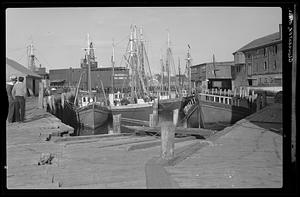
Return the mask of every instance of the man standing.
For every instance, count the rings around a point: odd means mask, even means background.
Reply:
[[[15,105],[16,101],[13,99],[12,94],[12,90],[14,86],[17,81],[17,77],[13,75],[11,77],[10,75],[10,80],[12,81],[8,82],[7,81],[6,88],[8,99],[9,105],[7,121],[10,123],[17,121],[18,117],[17,118],[15,113],[16,109],[16,103]]]
[[[23,122],[25,117],[25,99],[27,94],[27,90],[26,85],[23,81],[24,81],[24,77],[19,77],[18,81],[14,86],[12,90],[12,95],[15,100],[16,98],[17,104],[17,112],[18,116],[20,113],[20,121]]]

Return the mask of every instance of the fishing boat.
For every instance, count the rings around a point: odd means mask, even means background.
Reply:
[[[177,85],[176,84],[171,87],[171,69],[173,66],[174,70],[174,74],[175,72],[175,68],[174,61],[171,48],[170,45],[170,37],[169,32],[168,30],[167,44],[166,59],[165,64],[162,57],[162,55],[160,60],[161,64],[161,88],[159,92],[158,93],[158,110],[160,114],[164,116],[168,119],[173,118],[172,113],[173,115],[173,110],[180,109],[182,104],[182,96]],[[165,76],[165,75],[165,70],[167,74],[167,76]],[[166,84],[165,82],[165,77],[167,80]]]
[[[209,90],[203,92],[191,94],[183,99],[181,119],[181,123],[185,122],[186,126],[192,128],[211,128],[219,126],[226,126],[230,125],[243,118],[249,115],[251,112],[247,105],[247,100],[245,99],[241,100],[228,93],[228,90],[223,90],[223,92],[221,88],[218,92],[216,88],[215,91]],[[213,55],[213,59],[214,75],[216,76],[215,60]]]
[[[126,94],[118,92],[117,93],[113,92],[109,95],[110,104],[110,108],[113,115],[120,114],[122,115],[122,124],[127,125],[148,125],[149,115],[153,113],[153,100],[150,99],[149,93],[146,87],[147,80],[145,78],[145,64],[148,66],[149,72],[151,76],[151,69],[150,69],[147,55],[144,44],[143,39],[142,29],[141,28],[138,36],[137,32],[138,28],[132,24],[128,47],[126,51],[130,51],[124,57],[126,64],[130,71],[130,85],[131,89],[130,93]],[[113,70],[114,70],[114,48],[113,46],[112,66]],[[128,101],[124,103],[115,101],[125,100]],[[114,83],[112,81],[112,91],[114,91],[113,85]],[[114,81],[114,76],[111,77]],[[111,73],[113,76],[114,71]]]
[[[97,98],[97,93],[91,89],[91,58],[94,59],[94,50],[92,42],[89,41],[89,35],[88,38],[88,48],[85,48],[86,53],[85,58],[86,66],[85,73],[87,76],[87,91],[79,91],[79,85],[83,76],[81,74],[75,97],[75,104],[78,98],[78,104],[75,108],[75,110],[78,115],[78,120],[79,124],[91,129],[95,129],[103,125],[108,119],[111,113],[109,105],[108,106],[106,102],[106,98],[102,102],[98,96]],[[102,81],[100,80],[102,86],[102,90],[104,90]],[[104,95],[105,97],[105,92]]]

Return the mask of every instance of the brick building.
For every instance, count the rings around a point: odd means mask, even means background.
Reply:
[[[85,69],[77,68],[71,68],[67,69],[57,69],[49,70],[49,76],[50,82],[63,81],[64,79],[64,85],[67,86],[77,86],[78,83],[80,78],[81,73],[84,72],[84,73],[81,80],[80,87],[82,89],[87,89],[87,82],[86,78]],[[91,72],[91,85],[92,89],[101,89],[101,84],[100,79],[102,82],[105,90],[108,92],[111,87],[112,71],[112,67],[104,67],[100,68],[94,68]],[[129,76],[129,71],[127,68],[123,67],[115,67],[114,70],[114,87],[116,90],[120,90],[123,88],[128,88],[129,86],[129,81],[128,74]]]
[[[274,33],[257,39],[249,43],[233,53],[235,62],[233,77],[235,86],[247,85],[253,89],[261,89],[273,91],[277,91],[282,90],[282,28],[280,23],[279,28],[279,32]]]

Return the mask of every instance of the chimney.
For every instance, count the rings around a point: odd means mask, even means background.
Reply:
[[[279,24],[279,39],[282,39],[282,24]]]

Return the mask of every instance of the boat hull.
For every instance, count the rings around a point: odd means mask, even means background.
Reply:
[[[242,107],[233,106],[221,103],[217,103],[201,101],[200,102],[203,118],[204,123],[207,124],[221,123],[226,124],[232,124],[241,119],[249,115],[250,114],[250,110],[246,108]],[[199,126],[198,116],[197,109],[189,116],[188,121],[188,127],[195,128]]]
[[[143,125],[145,126],[150,123],[148,123],[149,119],[149,115],[153,113],[153,108],[152,103],[147,103],[143,104],[133,104],[117,106],[113,106],[111,107],[112,115],[114,115],[121,114],[122,120],[122,124],[127,125],[138,125],[142,126]]]
[[[94,103],[87,106],[81,107],[76,110],[78,114],[79,123],[85,127],[92,129],[95,129],[103,125],[108,119],[110,112],[109,108],[108,107],[99,105],[95,103]]]

